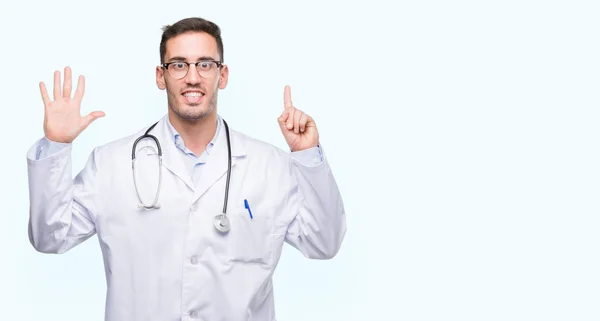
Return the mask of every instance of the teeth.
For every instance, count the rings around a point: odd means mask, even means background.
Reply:
[[[184,96],[189,97],[199,97],[203,96],[202,93],[196,92],[187,92],[189,93],[185,93]]]

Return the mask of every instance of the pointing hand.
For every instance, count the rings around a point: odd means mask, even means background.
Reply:
[[[279,124],[286,141],[292,152],[308,149],[309,148],[318,146],[319,142],[319,137],[315,122],[312,118],[303,112],[295,108],[292,103],[290,86],[285,86],[284,91],[284,111],[278,119]]]

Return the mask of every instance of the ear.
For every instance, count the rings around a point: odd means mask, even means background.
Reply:
[[[218,88],[221,89],[225,89],[227,85],[228,82],[229,70],[227,65],[222,65],[222,67],[220,71],[221,75],[219,82]]]
[[[157,86],[160,90],[164,90],[166,87],[166,85],[164,75],[164,70],[161,66],[157,66],[156,69],[156,82]]]

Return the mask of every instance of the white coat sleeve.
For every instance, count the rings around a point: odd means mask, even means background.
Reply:
[[[31,147],[27,154],[29,193],[30,206],[29,211],[28,233],[30,242],[37,251],[44,253],[63,253],[86,240],[96,233],[93,215],[96,190],[96,149],[91,155],[84,169],[73,180],[72,175],[71,154],[72,146],[68,144],[53,147],[45,152],[43,146],[48,147],[48,142],[42,139]]]
[[[292,153],[291,160],[291,186],[288,192],[287,206],[294,217],[288,226],[285,241],[297,249],[306,257],[313,259],[329,259],[334,257],[340,248],[346,232],[346,222],[344,206],[341,195],[328,163],[319,146],[305,151]]]

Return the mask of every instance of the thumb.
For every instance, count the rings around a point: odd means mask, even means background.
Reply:
[[[88,114],[88,115],[83,118],[84,122],[84,128],[87,128],[93,121],[97,119],[105,116],[105,113],[100,111],[95,111]]]

